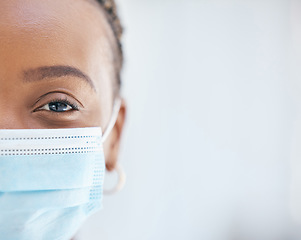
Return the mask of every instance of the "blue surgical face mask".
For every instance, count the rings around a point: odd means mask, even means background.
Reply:
[[[103,185],[105,169],[105,162],[102,144],[103,140],[101,128],[71,128],[69,129],[40,129],[18,130],[0,130],[0,238],[7,240],[70,240],[85,220],[102,207]],[[115,122],[114,115],[104,136],[107,136]]]

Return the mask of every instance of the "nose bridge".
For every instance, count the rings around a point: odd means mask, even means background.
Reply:
[[[22,116],[22,112],[18,107],[16,102],[14,102],[14,99],[9,100],[2,95],[0,97],[0,129],[19,129],[26,128],[26,124],[25,120],[27,120],[23,117]]]
[[[21,129],[28,128],[28,117],[26,109],[26,92],[24,88],[18,80],[18,76],[6,74],[0,71],[0,129]]]
[[[25,125],[25,123],[21,120],[23,119],[19,117],[15,114],[11,112],[3,112],[0,108],[0,129],[19,129],[26,128]]]

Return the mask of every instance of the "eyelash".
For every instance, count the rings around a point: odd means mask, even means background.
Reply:
[[[37,111],[41,109],[45,106],[49,104],[57,103],[57,102],[65,104],[70,106],[72,109],[69,110],[64,112],[57,112],[49,111],[52,113],[60,113],[58,114],[66,113],[72,111],[79,111],[79,108],[77,104],[72,103],[67,99],[58,98],[54,99],[44,105],[40,107],[35,111]]]

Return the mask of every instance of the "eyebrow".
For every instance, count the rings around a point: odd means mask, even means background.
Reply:
[[[61,65],[56,65],[58,66],[44,66],[32,69],[26,70],[23,73],[23,78],[24,82],[31,82],[44,80],[48,78],[57,78],[67,76],[71,76],[76,77],[83,80],[90,85],[93,90],[95,91],[95,87],[90,77],[83,72],[79,69],[74,67]]]

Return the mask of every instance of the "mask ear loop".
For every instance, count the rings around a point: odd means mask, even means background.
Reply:
[[[121,100],[120,98],[116,98],[114,102],[111,118],[107,127],[102,137],[102,143],[104,143],[111,132],[117,120],[119,112],[121,105]],[[104,194],[114,194],[118,192],[124,187],[126,180],[126,175],[123,169],[120,164],[117,163],[114,170],[117,172],[118,176],[118,181],[117,185],[113,188],[109,190],[103,190]]]
[[[111,132],[117,120],[119,112],[121,105],[121,100],[120,98],[116,98],[114,102],[114,104],[112,112],[111,118],[107,127],[102,136],[102,143],[104,143]]]

